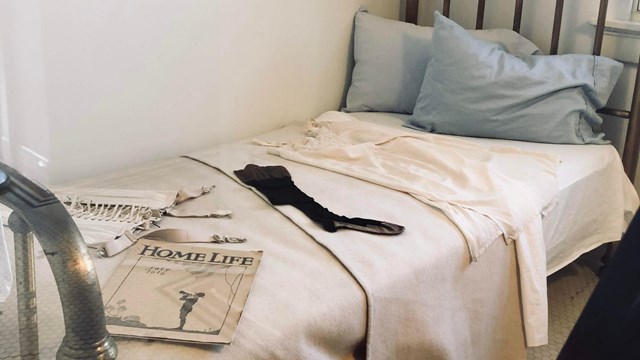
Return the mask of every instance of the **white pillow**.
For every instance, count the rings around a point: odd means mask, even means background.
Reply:
[[[360,11],[355,15],[354,44],[354,53],[355,63],[347,96],[345,112],[370,111],[405,113],[412,113],[418,96],[430,53],[430,47],[433,28],[417,26],[412,24],[383,18]],[[524,56],[540,52],[539,48],[531,42],[514,31],[505,29],[470,31],[476,37],[500,44],[506,51],[517,56]]]

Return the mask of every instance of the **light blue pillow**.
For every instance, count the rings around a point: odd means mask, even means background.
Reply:
[[[458,24],[436,12],[431,54],[413,114],[406,122],[409,127],[437,133],[480,137],[499,138],[537,142],[582,144],[587,143],[606,143],[602,133],[594,132],[593,127],[601,124],[603,119],[594,112],[605,105],[622,70],[622,64],[604,57],[577,54],[552,56],[536,55],[519,58],[507,53],[498,46],[472,37]]]
[[[345,111],[351,112],[362,111],[372,111],[406,113],[412,113],[419,93],[429,55],[433,28],[418,26],[408,23],[383,18],[361,11],[356,14],[354,24],[354,58],[355,62],[350,86],[347,95]],[[497,43],[516,56],[525,56],[540,51],[533,43],[511,30],[501,29],[486,30],[470,31],[474,36]]]

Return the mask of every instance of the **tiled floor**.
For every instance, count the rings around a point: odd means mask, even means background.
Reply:
[[[596,273],[600,264],[599,260],[603,249],[597,249],[592,252],[584,255],[573,263],[551,275],[548,279],[549,323],[549,345],[527,349],[527,360],[555,360],[588,299],[598,279]]]

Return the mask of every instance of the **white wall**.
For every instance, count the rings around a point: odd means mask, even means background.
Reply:
[[[34,0],[25,0],[19,4],[13,1],[0,0],[0,128],[2,160],[17,167],[25,173],[43,181],[47,176],[47,162],[50,157],[50,137],[44,72],[42,61],[43,51],[41,41],[41,14]]]
[[[0,0],[0,155],[3,160],[45,183],[59,183],[71,179],[131,166],[151,160],[179,155],[210,145],[253,135],[292,121],[308,119],[326,110],[339,108],[348,79],[349,57],[353,14],[363,4],[373,13],[395,19],[399,17],[402,0],[96,0]],[[594,29],[588,21],[596,16],[598,0],[565,1],[565,17],[560,45],[560,52],[590,52]],[[526,1],[521,31],[547,52],[549,46],[555,0]],[[510,27],[514,0],[491,0],[487,2],[485,27]],[[456,0],[452,6],[453,18],[466,27],[474,27],[476,0]],[[629,107],[633,82],[630,76],[624,75],[612,97],[612,106]],[[423,0],[420,9],[420,23],[431,25],[433,9],[441,9],[442,0]],[[624,135],[615,120],[608,134],[619,146]],[[615,57],[615,47],[605,47],[605,55]],[[610,0],[611,7],[623,0]]]
[[[30,0],[0,0],[0,69],[4,64],[4,81],[0,70],[0,96],[1,132],[3,139],[2,158],[27,174],[47,183],[59,183],[71,179],[131,166],[151,160],[183,154],[213,144],[246,137],[292,121],[308,119],[330,109],[338,109],[343,98],[347,74],[353,15],[362,4],[375,14],[397,19],[400,13],[400,0],[109,0],[70,0],[60,1]]]

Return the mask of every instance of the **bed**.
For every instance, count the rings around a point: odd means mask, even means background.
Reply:
[[[333,359],[361,358],[524,359],[526,347],[542,345],[547,341],[546,277],[596,247],[618,240],[640,204],[632,182],[635,174],[638,151],[638,85],[630,111],[600,110],[630,119],[622,160],[614,146],[602,143],[601,133],[584,128],[584,122],[564,124],[574,132],[542,125],[534,131],[517,127],[496,135],[496,125],[478,126],[463,122],[470,115],[455,113],[465,107],[457,100],[441,113],[461,119],[453,129],[428,116],[434,102],[452,101],[438,98],[438,94],[466,94],[458,89],[441,88],[437,94],[422,95],[425,82],[437,86],[438,78],[458,58],[432,48],[462,41],[474,45],[453,47],[450,51],[480,47],[487,57],[496,56],[507,62],[537,54],[539,49],[515,32],[490,30],[469,35],[448,19],[450,2],[446,0],[433,28],[417,28],[360,11],[355,18],[355,68],[344,111],[327,111],[311,121],[303,120],[248,139],[217,146],[121,172],[76,181],[66,185],[105,188],[172,190],[215,184],[211,193],[179,206],[186,209],[203,207],[232,210],[233,218],[162,218],[161,228],[183,228],[194,232],[227,234],[247,238],[247,243],[215,245],[235,249],[264,250],[264,256],[232,345],[196,345],[117,338],[118,356],[123,359],[174,359],[178,358],[261,359],[286,358]],[[381,220],[404,226],[402,234],[390,236],[343,229],[330,233],[292,206],[273,206],[260,191],[242,182],[235,172],[250,164],[286,167],[296,185],[323,206],[340,215]],[[382,41],[376,31],[412,42],[423,40],[425,30],[433,37],[430,57],[441,59],[424,67],[408,66],[410,70],[426,73],[431,66],[444,66],[427,80],[410,77],[391,98],[386,91],[395,85],[383,77],[377,86],[367,71],[381,73],[375,62],[366,69],[367,59],[382,60],[372,49]],[[576,72],[591,79],[551,90],[554,99],[567,88],[570,93],[562,106],[572,106],[571,97],[578,94],[581,107],[566,112],[584,119],[592,119],[591,107],[603,108],[621,67],[607,59],[589,56],[570,63],[589,70]],[[41,358],[53,357],[64,333],[59,301],[45,255],[36,247]],[[0,306],[2,317],[0,358],[18,357],[21,349],[14,339],[18,331],[15,294]],[[122,258],[118,255],[108,258],[93,258],[99,281],[106,281]],[[406,21],[417,22],[418,1],[406,1]],[[602,37],[606,0],[597,31],[596,54]],[[488,90],[464,101],[483,102],[486,95],[501,97]],[[518,30],[523,2],[517,0],[514,30]],[[385,51],[382,58],[386,77],[394,73]],[[524,118],[535,103],[511,111]],[[548,142],[540,138],[561,133],[568,136]],[[560,24],[552,39],[552,54],[556,51]],[[484,1],[479,1],[478,22],[481,27]],[[556,13],[561,20],[562,0]],[[462,85],[474,84],[465,76]],[[544,110],[557,109],[544,102]]]

